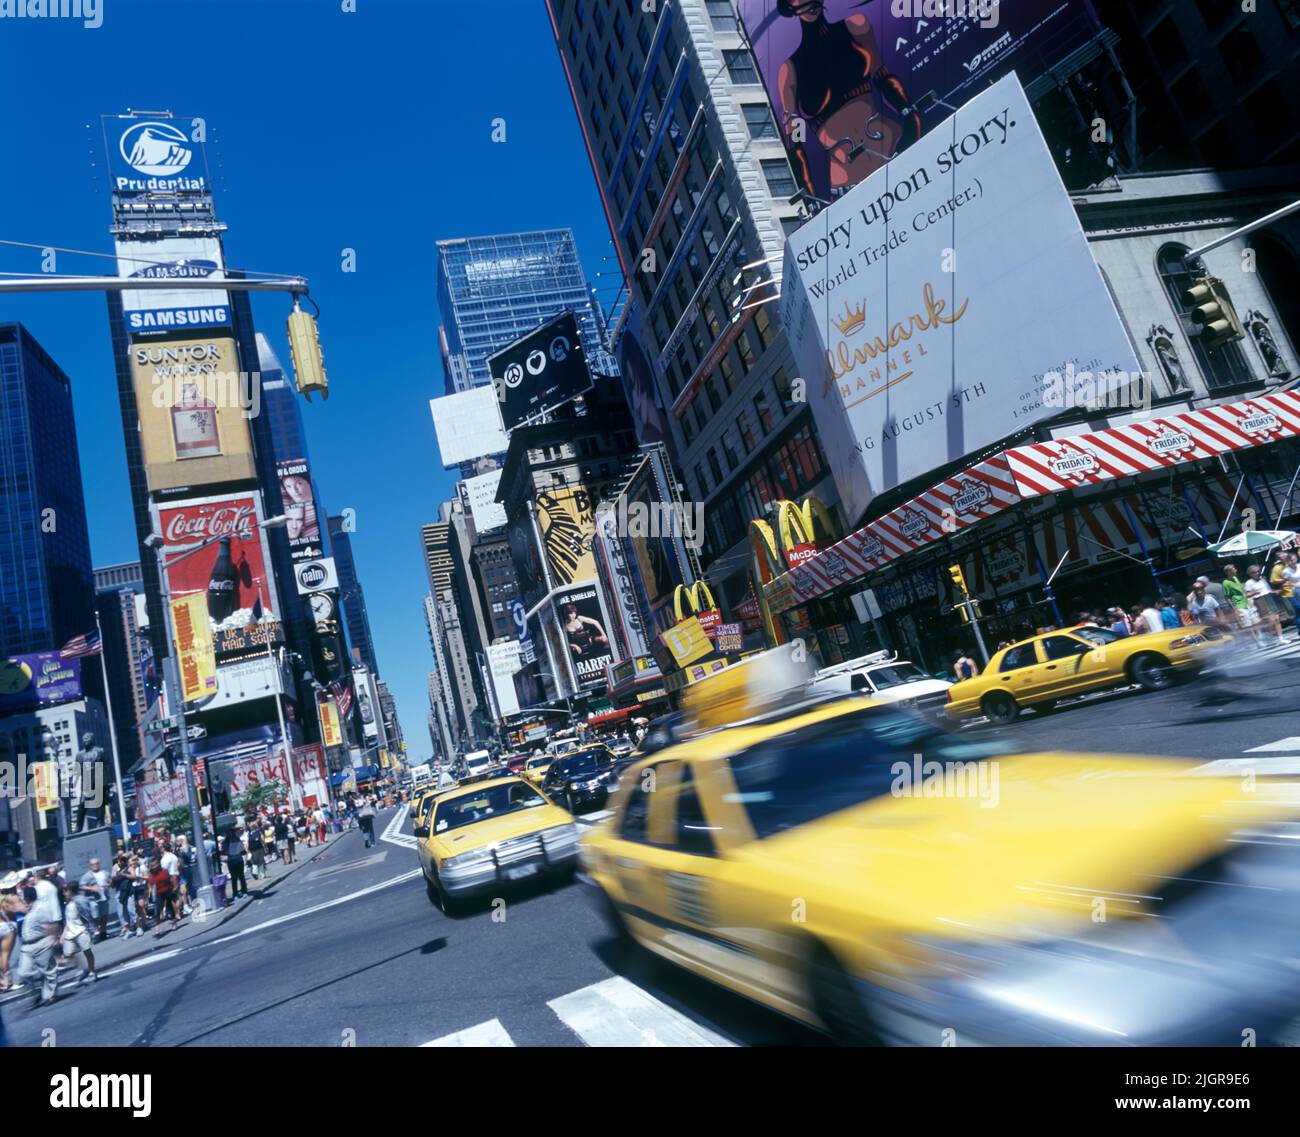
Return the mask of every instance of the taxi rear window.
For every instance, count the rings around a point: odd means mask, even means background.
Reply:
[[[731,756],[728,761],[737,791],[733,798],[745,808],[758,838],[767,837],[890,793],[896,776],[895,762],[909,763],[918,752],[926,760],[974,762],[1006,754],[1014,750],[1002,736],[982,734],[977,741],[942,729],[923,718],[885,708],[874,708],[810,726]]]

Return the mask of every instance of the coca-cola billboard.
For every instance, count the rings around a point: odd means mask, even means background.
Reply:
[[[163,537],[166,559],[173,562],[168,570],[168,585],[173,598],[205,593],[210,620],[216,630],[245,628],[252,619],[254,606],[260,595],[264,621],[271,621],[279,614],[263,531],[259,527],[261,512],[259,496],[253,490],[240,493],[155,505],[156,529]],[[209,540],[214,543],[178,560],[182,553]],[[216,636],[219,656],[224,637]]]

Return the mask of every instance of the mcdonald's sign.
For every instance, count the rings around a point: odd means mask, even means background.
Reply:
[[[693,616],[697,618],[705,633],[711,637],[716,627],[721,621],[721,614],[708,584],[703,580],[697,580],[693,585],[676,585],[673,597],[675,621],[679,624]]]

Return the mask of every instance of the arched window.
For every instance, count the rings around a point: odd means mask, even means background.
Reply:
[[[1194,278],[1185,266],[1182,259],[1188,249],[1182,244],[1167,244],[1158,251],[1158,271],[1171,306],[1191,344],[1196,361],[1210,391],[1262,381],[1263,376],[1254,372],[1244,352],[1240,341],[1232,342],[1207,350],[1200,341],[1200,329],[1190,320],[1191,307],[1182,302],[1183,293],[1191,286]]]

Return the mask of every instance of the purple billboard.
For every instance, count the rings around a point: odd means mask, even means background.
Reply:
[[[43,706],[79,700],[82,696],[80,662],[79,658],[63,659],[57,650],[11,656],[0,661],[0,714],[28,710]]]
[[[1089,0],[839,0],[738,0],[738,7],[799,186],[815,198],[830,202],[867,177],[951,111],[941,104],[959,105],[995,80],[1014,70],[1025,85],[1094,36],[1098,26]]]

